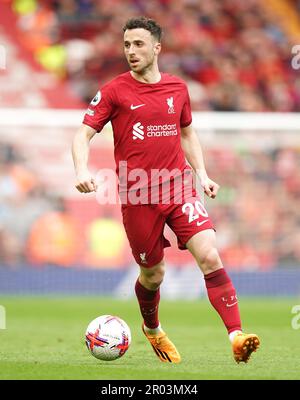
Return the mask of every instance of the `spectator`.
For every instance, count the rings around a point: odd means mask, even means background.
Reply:
[[[43,215],[35,221],[30,232],[27,245],[28,259],[33,265],[42,265],[47,264],[67,267],[71,265],[76,265],[78,261],[78,257],[80,245],[80,240],[77,233],[79,232],[75,222],[72,217],[65,213],[52,211]]]
[[[184,0],[178,1],[155,0],[148,2],[133,0],[114,1],[114,7],[110,0],[71,0],[39,2],[26,0],[14,0],[14,8],[20,15],[21,41],[36,54],[45,67],[53,70],[63,78],[67,77],[85,102],[89,102],[94,95],[98,85],[108,81],[111,77],[125,70],[122,54],[123,48],[117,44],[121,33],[119,28],[128,17],[145,13],[163,23],[167,30],[163,43],[165,56],[162,57],[162,71],[164,60],[169,62],[165,69],[170,70],[169,65],[170,61],[175,64],[177,73],[200,85],[200,99],[193,103],[194,110],[247,111],[300,111],[300,96],[296,84],[297,74],[290,67],[291,47],[296,43],[295,30],[285,29],[289,25],[283,9],[281,15],[262,0],[241,1],[235,0],[201,2]],[[74,68],[74,55],[69,46],[73,40],[80,41],[80,56]],[[295,14],[299,4],[294,0]]]

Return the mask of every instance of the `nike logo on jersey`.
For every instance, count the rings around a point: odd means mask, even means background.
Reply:
[[[145,106],[145,104],[142,104],[134,106],[132,103],[130,107],[132,111],[133,110],[134,110],[140,107]]]
[[[210,220],[207,219],[201,222],[197,221],[197,226],[201,226],[202,225],[208,221]]]

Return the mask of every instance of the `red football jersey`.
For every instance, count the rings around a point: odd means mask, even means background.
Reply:
[[[134,185],[135,191],[138,183],[139,187],[149,186],[157,184],[155,177],[162,170],[174,171],[174,176],[180,175],[188,167],[181,147],[180,128],[191,124],[192,119],[189,95],[186,85],[180,78],[165,73],[161,73],[161,80],[154,84],[143,83],[133,78],[129,72],[120,75],[106,85],[99,91],[90,104],[84,118],[83,123],[95,129],[99,132],[107,122],[111,121],[114,138],[114,153],[116,164],[116,171],[119,177],[119,188],[120,192],[129,190]],[[144,175],[136,180],[138,173],[142,168],[148,177]]]

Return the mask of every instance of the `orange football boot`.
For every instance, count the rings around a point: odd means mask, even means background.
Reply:
[[[144,328],[144,323],[142,327],[143,332],[149,341],[155,353],[159,359],[163,362],[175,363],[179,363],[181,360],[180,354],[178,352],[174,344],[170,341],[165,332],[161,331],[159,334],[155,335],[150,334],[146,332]]]
[[[233,354],[234,358],[237,363],[243,362],[247,363],[249,360],[252,353],[253,352],[254,352],[258,349],[260,345],[260,341],[257,335],[255,334],[249,334],[243,333],[241,332],[236,335],[233,340],[232,344]]]

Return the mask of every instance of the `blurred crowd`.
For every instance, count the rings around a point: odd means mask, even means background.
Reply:
[[[279,265],[286,266],[299,265],[300,259],[300,212],[299,208],[300,192],[300,148],[290,148],[278,149],[271,151],[255,150],[237,151],[220,149],[212,151],[207,158],[207,168],[212,171],[215,180],[221,184],[220,195],[217,202],[212,202],[211,216],[216,222],[217,236],[223,263],[233,269],[240,269],[258,266],[262,269],[267,269]]]
[[[130,256],[122,224],[113,216],[109,215],[109,210],[104,207],[100,208],[93,198],[92,204],[97,208],[96,212],[99,216],[92,218],[85,218],[86,204],[76,207],[75,212],[72,208],[71,200],[59,196],[52,193],[50,185],[43,184],[31,167],[30,161],[24,156],[21,143],[18,147],[8,143],[0,142],[0,266],[6,266],[12,269],[16,269],[28,264],[40,267],[47,265],[55,265],[61,267],[126,267],[129,263]]]
[[[100,206],[93,197],[89,203],[85,198],[74,203],[69,199],[55,196],[39,182],[23,154],[8,143],[0,143],[0,265],[17,268],[25,263],[41,267],[45,265],[55,265],[64,267],[125,268],[134,263],[123,227],[118,205]],[[300,213],[298,204],[300,200],[300,148],[286,148],[270,152],[233,150],[215,147],[206,152],[207,168],[211,176],[222,186],[217,200],[205,202],[217,231],[218,247],[225,266],[231,270],[266,270],[279,266],[295,266],[300,264]],[[191,263],[192,259],[188,251],[178,251],[175,235],[167,231],[166,235],[172,243],[172,247],[166,250],[167,263],[181,268]]]
[[[113,0],[43,0],[4,0],[11,2],[18,19],[20,43],[34,53],[35,57],[44,67],[71,83],[74,90],[85,102],[89,102],[97,91],[99,86],[128,69],[123,54],[122,26],[128,18],[140,15],[147,15],[157,20],[163,28],[164,34],[162,41],[163,49],[160,58],[161,70],[182,76],[188,83],[194,111],[205,110],[232,111],[300,111],[300,80],[298,71],[293,70],[291,66],[291,49],[300,40],[299,7],[299,1],[290,2],[290,7],[287,14],[286,4],[275,12],[271,4],[262,0],[212,0],[208,1],[188,0]]]
[[[65,256],[61,256],[59,260],[62,264],[75,261],[69,256],[73,252],[69,243],[75,235],[70,233],[65,238],[60,235],[58,225],[64,223],[63,219],[67,217],[64,211],[64,200],[50,195],[50,191],[45,188],[38,180],[35,173],[28,166],[27,161],[15,147],[6,143],[0,143],[0,264],[16,268],[24,262],[44,263],[48,260],[51,264],[51,257],[56,255],[64,248]],[[51,237],[50,230],[53,230],[53,241]],[[46,242],[44,248],[42,242]]]
[[[212,0],[208,1],[190,0],[59,0],[1,0],[11,5],[17,17],[18,43],[32,53],[38,62],[46,69],[70,84],[81,99],[88,103],[101,85],[128,69],[123,53],[122,27],[127,19],[133,16],[146,15],[155,18],[163,28],[163,49],[159,61],[161,70],[181,76],[188,82],[193,111],[213,110],[220,111],[300,111],[300,73],[291,67],[291,48],[300,43],[299,26],[300,0],[289,1],[290,9],[273,10],[269,3],[262,0]],[[218,246],[224,263],[229,269],[242,270],[256,269],[265,270],[279,266],[294,266],[300,263],[300,213],[298,204],[300,199],[300,147],[281,148],[271,151],[218,148],[217,146],[206,151],[207,168],[212,178],[222,186],[217,201],[209,201],[206,205],[217,230]],[[3,142],[0,145],[0,265],[14,268],[27,263],[40,267],[48,264],[69,267],[126,267],[133,261],[120,216],[115,210],[119,206],[101,207],[94,201],[72,203],[72,199],[55,195],[40,181],[23,153],[22,146]],[[191,262],[188,253],[177,250],[175,237],[168,236],[173,246],[166,250],[167,259],[172,265],[183,266]]]

